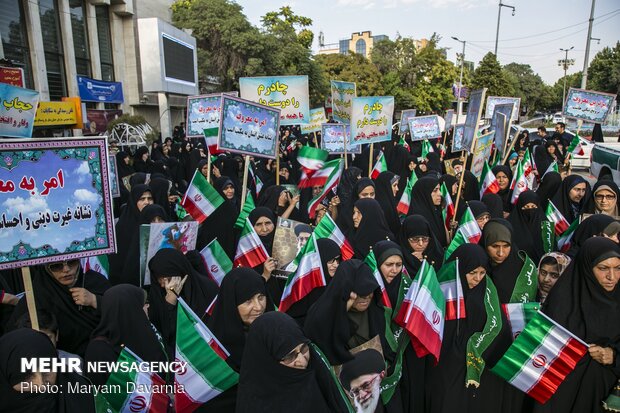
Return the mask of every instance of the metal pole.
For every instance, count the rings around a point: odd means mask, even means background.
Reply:
[[[460,117],[462,110],[462,101],[461,97],[462,93],[462,88],[464,65],[465,53],[466,41],[462,41],[452,35],[452,39],[462,43],[463,45],[461,60],[460,76],[459,81],[459,86],[457,100],[457,112],[455,125],[459,123]]]
[[[499,5],[498,15],[497,22],[496,36],[495,43],[494,54],[497,59],[498,40],[499,30],[500,26],[501,10],[503,5],[502,4],[501,0],[500,0]]]
[[[582,74],[581,88],[586,90],[587,84],[588,71],[589,61],[590,43],[591,39],[592,29],[594,17],[595,4],[595,0],[592,0],[591,11],[589,21],[588,31],[587,38],[585,54],[584,63]]]
[[[567,74],[568,62],[567,58],[569,49],[566,49],[565,52],[564,71],[564,77],[563,94],[562,105],[564,105],[566,93],[566,85],[567,77],[566,79]]]

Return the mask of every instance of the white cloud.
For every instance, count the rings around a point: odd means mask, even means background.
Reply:
[[[74,191],[74,195],[75,199],[81,202],[94,203],[98,201],[100,196],[96,193],[85,189],[78,189]]]
[[[48,205],[46,199],[40,196],[34,196],[25,199],[21,197],[11,198],[8,199],[2,204],[6,209],[9,214],[16,215],[20,213],[25,216],[34,213],[40,212],[44,212],[48,209]]]
[[[84,161],[83,161],[78,168],[76,168],[74,172],[79,175],[90,175],[90,171],[89,169],[88,162]]]

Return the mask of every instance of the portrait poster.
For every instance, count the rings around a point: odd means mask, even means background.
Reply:
[[[222,113],[217,146],[220,150],[267,158],[275,159],[277,150],[280,115],[280,111],[275,109],[242,99],[230,96],[222,95]]]
[[[332,117],[334,121],[340,122],[346,124],[351,124],[352,99],[357,96],[356,94],[356,83],[335,80],[331,80],[330,83],[331,89],[332,111]]]
[[[0,269],[14,268],[111,253],[115,253],[115,240],[108,171],[107,137],[83,139],[41,139],[4,141],[0,142],[0,203],[2,210],[0,221]]]
[[[479,180],[482,173],[485,161],[490,159],[491,151],[493,146],[495,130],[491,132],[479,137],[476,141],[475,149],[473,155],[472,160],[471,171]]]
[[[483,88],[470,93],[468,105],[467,116],[465,123],[463,138],[461,144],[461,150],[464,150],[470,153],[473,151],[474,142],[478,129],[482,110],[482,106],[487,89]]]
[[[454,115],[455,111],[452,109],[450,109],[446,111],[445,118],[445,122],[444,131],[449,131],[449,129],[453,126],[453,122],[455,119]]]
[[[307,224],[292,220],[278,217],[277,223],[274,235],[272,253],[273,257],[277,262],[275,275],[283,276],[287,276],[296,270],[296,266],[293,262],[295,258],[304,246],[310,237],[313,231],[312,227]]]
[[[416,117],[417,111],[416,109],[406,109],[402,111],[401,115],[400,124],[400,128],[399,132],[401,135],[405,133],[410,131],[409,126],[409,120],[412,118]]]
[[[465,124],[461,124],[459,125],[455,125],[454,129],[452,145],[452,152],[459,152],[465,150],[463,147],[464,125]]]
[[[565,117],[593,123],[605,123],[608,116],[614,107],[614,102],[617,95],[575,88],[570,88],[567,94],[563,109],[563,114]]]
[[[411,135],[411,141],[418,141],[426,139],[430,140],[442,137],[441,136],[441,130],[439,122],[439,117],[436,115],[431,115],[427,116],[423,116],[411,118],[409,120],[409,128]]]
[[[321,148],[327,151],[331,154],[344,154],[344,144],[346,139],[347,154],[361,154],[361,145],[352,146],[350,136],[350,125],[330,123],[325,123],[322,125],[321,136]]]
[[[353,145],[365,144],[390,140],[392,131],[392,122],[394,110],[394,96],[376,96],[374,97],[356,97],[352,99],[351,139]]]
[[[493,120],[491,130],[495,132],[494,138],[495,142],[495,146],[502,156],[503,158],[503,152],[505,151],[507,139],[507,135],[509,130],[509,118],[506,114],[496,110],[493,116]]]
[[[117,166],[116,157],[113,155],[108,155],[108,169],[109,173],[110,189],[112,197],[115,198],[120,197],[120,185],[117,172]]]
[[[303,124],[308,122],[310,118],[309,87],[308,76],[304,75],[302,76],[279,76],[257,77],[243,77],[239,79],[240,93],[241,98],[267,106],[279,110],[280,117],[279,121],[281,126]]]

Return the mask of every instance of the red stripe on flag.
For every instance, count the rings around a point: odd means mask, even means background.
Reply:
[[[207,217],[204,215],[203,211],[199,209],[196,205],[190,198],[191,197],[185,197],[184,201],[182,205],[185,209],[199,224],[203,222]]]
[[[530,390],[528,394],[540,403],[543,404],[552,396],[568,374],[573,371],[578,361],[584,356],[587,351],[587,347],[577,340],[570,338],[559,354],[551,363],[536,384]]]
[[[280,312],[285,312],[289,309],[291,305],[305,297],[308,294],[315,288],[323,283],[323,277],[320,269],[312,268],[311,272],[295,280],[291,288],[291,292],[288,296],[284,298],[280,304],[279,309]]]
[[[179,391],[174,394],[175,413],[191,413],[195,411],[199,407],[203,404],[199,402],[193,401],[185,391]],[[178,389],[182,388],[180,383],[175,379],[175,383]]]
[[[458,301],[457,299],[446,301],[445,314],[445,320],[456,320],[458,313],[462,319],[466,317],[466,312],[464,299],[461,297]],[[460,312],[457,313],[458,308],[457,307],[457,300],[460,307]]]
[[[228,356],[225,351],[220,346],[217,340],[211,340],[208,344],[220,358],[222,358],[224,361],[227,360]]]
[[[341,248],[341,260],[344,261],[351,259],[354,255],[354,252],[352,247],[348,240],[345,239],[343,244]]]
[[[436,365],[439,359],[441,347],[441,339],[439,336],[428,323],[421,308],[416,307],[410,308],[414,304],[404,300],[399,311],[400,316],[395,320],[399,325],[403,325],[405,316],[411,311],[410,316],[404,329],[410,337],[412,345],[418,357],[422,357],[431,354],[434,356]]]
[[[255,247],[250,250],[244,252],[240,257],[236,258],[233,265],[236,267],[240,266],[243,267],[248,267],[252,268],[261,264],[266,261],[268,257],[264,253],[263,247],[262,249],[260,245]],[[258,259],[254,260],[255,256]]]

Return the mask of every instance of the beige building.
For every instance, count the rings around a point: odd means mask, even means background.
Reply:
[[[370,58],[372,49],[375,43],[380,41],[389,39],[388,35],[375,35],[373,36],[371,31],[365,31],[352,33],[350,38],[340,40],[338,44],[324,44],[323,39],[323,34],[321,33],[319,37],[320,48],[317,54],[339,54],[357,53],[362,55],[365,57]],[[429,44],[429,39],[423,39],[419,40],[413,40],[417,50],[425,47]]]

